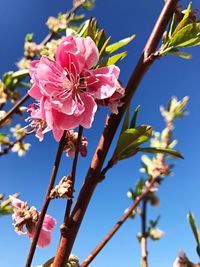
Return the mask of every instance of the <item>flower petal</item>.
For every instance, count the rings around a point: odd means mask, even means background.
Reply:
[[[81,120],[80,125],[81,125],[86,128],[90,128],[94,119],[95,112],[97,111],[97,105],[92,96],[91,96],[87,94],[80,94],[80,96],[84,104],[85,109],[84,113],[80,116],[81,118]]]
[[[57,142],[59,142],[64,132],[65,131],[55,128],[52,129],[53,135],[54,137]]]
[[[29,91],[28,90],[28,94],[32,97],[37,100],[40,100],[42,96],[42,94],[40,88],[35,84],[33,84],[33,85]]]
[[[71,36],[67,36],[63,41],[58,47],[56,53],[56,60],[63,68],[67,69],[68,73],[72,73],[75,77],[76,76],[81,73],[85,63],[84,55],[82,55],[78,49],[77,45],[75,41],[75,38]]]
[[[56,224],[56,220],[52,217],[48,215],[45,215],[44,221],[42,227],[37,244],[37,246],[42,247],[46,247],[50,244],[52,235],[52,231]],[[29,238],[32,242],[35,232],[35,228],[33,228],[31,232],[27,232]]]
[[[117,87],[117,81],[119,74],[120,71],[118,67],[113,65],[114,66],[109,66],[98,69],[92,70],[85,72],[84,78],[87,84],[87,91],[95,97],[95,98],[100,99],[104,99],[109,97],[112,96],[115,91]]]
[[[87,38],[76,38],[75,41],[78,49],[83,57],[85,61],[84,67],[85,69],[89,69],[94,66],[98,62],[99,58],[99,52],[97,47],[93,40],[89,37],[85,37]]]

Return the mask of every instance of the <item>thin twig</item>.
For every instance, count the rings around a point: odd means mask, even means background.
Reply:
[[[83,131],[83,127],[81,126],[79,126],[78,136],[77,141],[75,153],[73,162],[72,166],[71,177],[70,176],[72,183],[72,193],[74,190],[74,188],[76,173],[77,164],[78,160],[79,150],[81,142],[82,135]],[[61,237],[66,234],[67,230],[67,225],[69,218],[71,210],[72,205],[73,203],[72,199],[69,199],[67,202],[64,218],[63,224],[62,224],[60,229],[61,231]],[[53,266],[57,266],[57,258],[55,258],[53,264]]]
[[[168,0],[165,5],[157,21],[143,52],[135,69],[126,87],[126,94],[123,100],[124,104],[120,109],[118,115],[112,114],[109,119],[100,140],[94,155],[83,186],[80,192],[76,203],[71,214],[67,227],[69,230],[66,236],[62,237],[57,251],[56,258],[58,258],[58,264],[53,267],[61,267],[68,258],[70,254],[77,234],[87,208],[93,193],[98,183],[98,179],[106,157],[115,134],[123,116],[133,96],[137,89],[139,84],[146,73],[156,58],[150,56],[155,52],[157,47],[165,29],[172,15],[178,1],[179,0]]]
[[[142,206],[141,221],[141,227],[142,225],[141,234],[142,234],[141,239],[141,252],[142,258],[141,263],[141,267],[148,267],[148,261],[147,242],[146,224],[147,207],[147,200],[144,198],[142,202]]]
[[[72,7],[71,10],[66,13],[66,20],[68,20],[72,15],[78,11],[78,9],[80,9],[83,5],[84,3],[80,1],[80,3],[79,4]]]
[[[2,156],[6,154],[8,154],[9,150],[12,149],[13,146],[17,143],[22,141],[26,136],[25,134],[24,136],[19,139],[17,139],[14,141],[8,144],[6,148],[2,149],[0,152],[0,156]]]
[[[137,197],[133,203],[126,211],[120,219],[108,233],[105,237],[89,255],[83,262],[80,266],[80,267],[84,267],[88,266],[103,248],[113,236],[119,229],[122,225],[131,215],[133,211],[146,196],[147,196],[151,189],[154,185],[157,180],[158,177],[154,177],[150,182],[148,187],[146,189],[141,195]]]
[[[51,199],[49,196],[51,191],[53,188],[58,170],[60,163],[64,145],[66,137],[66,131],[64,131],[63,135],[60,141],[57,152],[55,162],[53,167],[51,176],[47,191],[42,208],[39,219],[37,223],[35,232],[30,249],[27,259],[25,267],[30,267],[35,251],[37,243],[42,226],[45,216],[45,215]]]
[[[83,129],[83,127],[81,126],[79,126],[78,136],[77,141],[75,153],[73,162],[71,174],[72,188],[72,193],[74,190],[74,188],[76,173],[77,164],[78,160],[79,150],[81,142],[82,135]],[[64,226],[66,226],[68,221],[71,209],[72,203],[73,203],[72,199],[71,199],[67,201],[67,204],[64,219]]]
[[[9,117],[13,115],[22,104],[30,97],[28,93],[22,98],[22,99],[15,104],[16,105],[12,107],[0,121],[0,126],[2,126],[2,125]]]

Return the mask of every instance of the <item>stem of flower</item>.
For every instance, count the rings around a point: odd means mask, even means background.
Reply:
[[[128,106],[142,79],[152,64],[154,62],[155,58],[151,56],[155,51],[157,47],[165,29],[170,19],[178,1],[179,0],[167,0],[156,23],[148,41],[136,67],[126,87],[126,94],[123,100],[124,104],[120,109],[118,115],[112,114],[109,119],[107,123],[98,145],[96,151],[94,155],[83,186],[80,192],[76,203],[69,219],[67,227],[69,230],[66,235],[62,237],[57,252],[56,256],[57,260],[57,264],[54,264],[54,267],[63,267],[64,263],[68,258],[70,254],[77,234],[83,218],[93,193],[98,182],[98,178],[99,176],[112,141],[125,111]]]
[[[76,171],[78,159],[80,144],[81,146],[81,140],[82,136],[83,128],[82,126],[79,126],[78,136],[77,141],[75,153],[73,162],[71,174],[72,187],[72,191],[73,193],[75,183]],[[66,226],[68,221],[72,205],[73,202],[71,198],[70,200],[67,201],[67,204],[64,219],[64,226]]]
[[[147,200],[145,199],[143,199],[142,204],[141,222],[142,229],[141,230],[142,235],[141,240],[141,257],[142,255],[141,263],[141,267],[148,267],[148,258],[147,245],[147,241],[146,224],[147,207]]]
[[[80,267],[84,267],[88,266],[99,253],[113,236],[119,229],[123,224],[131,215],[133,211],[148,194],[153,186],[154,186],[154,184],[157,180],[158,177],[154,177],[149,184],[149,185],[146,189],[141,195],[137,197],[133,203],[127,210],[119,220],[114,226],[102,240],[96,247],[83,262],[80,266]]]
[[[51,191],[53,188],[58,170],[60,163],[66,136],[66,131],[64,131],[63,135],[60,141],[57,152],[55,162],[53,167],[51,176],[47,191],[42,208],[39,219],[37,223],[35,233],[30,249],[27,259],[25,267],[30,267],[32,262],[32,261],[35,251],[37,244],[37,243],[42,226],[45,216],[47,210],[51,199],[49,196]]]

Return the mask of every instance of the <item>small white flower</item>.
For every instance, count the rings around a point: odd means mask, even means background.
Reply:
[[[159,240],[163,237],[164,233],[163,231],[158,228],[154,229],[151,229],[150,234],[150,238],[151,236],[152,240]]]
[[[0,105],[6,103],[7,99],[7,96],[5,92],[4,91],[4,84],[0,79]]]
[[[14,138],[15,137],[16,139],[20,139],[24,136],[25,136],[27,132],[25,128],[21,128],[21,126],[22,125],[18,124],[14,127],[10,128],[10,132],[12,132]]]
[[[29,149],[31,145],[32,144],[27,143],[20,141],[22,142],[19,142],[15,143],[12,149],[12,152],[14,152],[18,153],[19,158],[20,157],[24,156]]]

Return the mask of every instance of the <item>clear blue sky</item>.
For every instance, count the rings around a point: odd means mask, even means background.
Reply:
[[[195,242],[186,218],[188,210],[193,210],[200,227],[199,191],[200,187],[199,172],[199,150],[200,146],[199,131],[199,124],[200,112],[199,108],[200,94],[199,88],[200,64],[200,47],[196,48],[189,51],[193,52],[193,59],[189,61],[169,56],[155,63],[142,82],[132,102],[132,108],[141,105],[140,123],[151,124],[155,130],[162,130],[163,122],[159,112],[159,105],[167,103],[172,94],[180,98],[186,95],[190,95],[189,116],[178,122],[174,133],[179,142],[177,147],[185,157],[185,161],[177,160],[174,176],[166,179],[159,192],[161,202],[160,207],[149,211],[150,220],[161,213],[160,227],[166,234],[160,242],[149,242],[149,258],[150,266],[157,267],[171,267],[179,249],[184,249],[190,258],[195,261],[199,260],[195,251]],[[139,175],[140,161],[138,157],[122,162],[111,171],[104,182],[98,186],[88,210],[76,241],[73,251],[82,261],[104,236],[130,204],[130,200],[126,196],[127,190],[134,185]],[[39,42],[47,33],[45,23],[49,15],[57,15],[58,11],[63,11],[70,7],[70,1],[36,0],[32,1],[20,0],[0,1],[0,34],[1,38],[0,47],[0,74],[15,68],[14,63],[19,60],[23,52],[23,41],[27,32],[35,32],[35,40]],[[136,32],[137,38],[127,48],[129,55],[120,65],[121,69],[121,79],[124,85],[129,77],[163,4],[163,0],[149,1],[126,0],[122,1],[116,0],[103,1],[97,0],[94,10],[87,15],[94,16],[98,19],[100,26],[105,28],[115,42]],[[20,191],[21,198],[40,209],[42,204],[51,171],[57,144],[53,139],[51,134],[46,134],[44,142],[40,143],[36,138],[28,137],[27,139],[32,145],[31,149],[25,158],[18,158],[14,153],[1,158],[1,186],[0,191],[9,194]],[[140,266],[140,249],[135,236],[140,229],[139,220],[134,221],[128,220],[125,224],[90,266],[95,267],[101,267]],[[1,246],[0,253],[0,267],[20,267],[24,266],[30,243],[26,236],[17,236],[13,229],[10,216],[1,218],[0,223]],[[107,110],[101,111],[96,116],[92,129],[84,132],[89,141],[89,154],[86,159],[80,158],[76,186],[75,198],[83,182],[84,176],[103,127]],[[59,239],[58,230],[63,218],[64,206],[64,200],[52,201],[48,213],[57,218],[57,226],[53,234],[53,241],[48,249],[38,249],[34,259],[33,266],[39,265],[54,255]],[[58,178],[70,172],[71,161],[63,156]],[[193,0],[194,8],[200,9],[199,0]],[[180,1],[186,6],[189,1]]]

